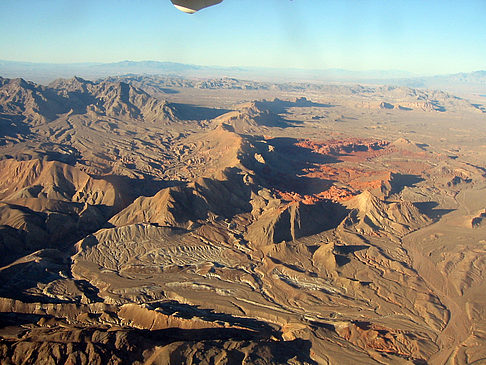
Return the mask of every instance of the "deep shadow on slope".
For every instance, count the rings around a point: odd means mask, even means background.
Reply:
[[[272,101],[265,100],[258,102],[260,104],[274,113],[280,114],[287,113],[287,109],[297,107],[307,107],[330,108],[336,105],[320,103],[313,102],[304,97],[298,98],[295,101],[283,100],[277,98]]]
[[[414,204],[421,213],[424,214],[433,220],[436,221],[440,220],[440,218],[447,214],[452,212],[456,210],[454,209],[436,209],[436,208],[439,204],[435,202],[431,201],[433,202],[415,202]]]
[[[175,112],[178,118],[182,120],[197,120],[197,121],[213,119],[230,111],[231,110],[226,109],[212,108],[204,107],[190,104],[174,103],[170,104],[175,108]]]
[[[397,194],[401,192],[405,187],[415,187],[415,185],[425,180],[421,176],[413,174],[406,174],[394,173],[390,182],[392,188],[389,194]]]
[[[206,178],[201,178],[189,184],[169,187],[161,190],[153,196],[148,198],[142,197],[138,198],[129,206],[118,214],[111,218],[110,223],[116,226],[120,226],[139,223],[155,223],[165,226],[186,228],[199,226],[215,215],[228,219],[232,219],[238,214],[250,212],[252,208],[250,203],[252,188],[243,182],[244,176],[235,169],[226,169],[224,172],[225,178],[221,180]]]
[[[0,282],[2,282],[0,289],[0,296],[17,299],[29,302],[32,301],[39,301],[39,296],[33,296],[29,293],[29,289],[36,288],[39,283],[46,284],[62,278],[61,273],[66,272],[69,268],[69,261],[68,256],[59,250],[51,249],[45,249],[40,251],[31,258],[27,256],[24,262],[17,262],[5,267],[0,270]],[[42,302],[53,302],[52,298],[42,296]]]
[[[242,161],[245,166],[255,171],[263,179],[262,184],[268,187],[284,191],[292,191],[303,195],[308,194],[314,194],[327,190],[335,181],[301,176],[305,174],[305,170],[315,166],[340,162],[340,160],[333,156],[314,153],[312,150],[295,145],[299,140],[295,138],[277,138],[269,139],[264,141],[256,137],[246,136],[252,143],[260,153],[265,161],[265,163],[260,163],[250,156],[246,156]],[[268,146],[273,150],[271,153]]]
[[[217,313],[210,309],[203,309],[196,306],[182,303],[172,300],[173,301],[162,302],[151,305],[163,313],[169,315],[173,315],[186,319],[199,318],[205,321],[212,322],[226,322],[233,326],[243,327],[251,330],[263,337],[268,338],[272,336],[280,336],[276,330],[266,323],[253,318],[247,318],[237,317],[224,313]]]
[[[23,116],[6,114],[0,113],[0,146],[6,143],[1,140],[7,137],[16,138],[23,137],[25,138],[32,134],[31,133],[30,126],[25,122],[25,118]]]
[[[115,362],[121,364],[131,364],[137,361],[143,362],[149,355],[153,361],[173,363],[203,363],[220,364],[222,360],[229,364],[257,363],[268,364],[287,364],[291,360],[298,363],[318,364],[310,358],[311,341],[298,339],[291,341],[276,341],[264,338],[254,331],[234,328],[182,329],[173,328],[153,331],[129,328],[85,327],[70,327],[57,325],[50,328],[40,327],[25,331],[22,339],[9,336],[0,339],[0,355],[11,364],[42,363],[50,359],[55,363],[66,363],[72,361],[78,364],[103,364]],[[0,313],[0,322],[3,326],[22,323],[36,326],[39,316]],[[43,316],[47,321],[52,317]],[[12,329],[8,332],[13,333],[16,329]]]

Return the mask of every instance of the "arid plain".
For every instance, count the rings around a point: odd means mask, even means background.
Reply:
[[[476,94],[473,101],[440,91],[421,90],[404,87],[251,82],[228,78],[197,80],[174,77],[133,75],[89,81],[78,78],[58,80],[44,87],[21,79],[0,79],[0,357],[5,364],[180,364],[486,364],[486,108],[486,97]]]

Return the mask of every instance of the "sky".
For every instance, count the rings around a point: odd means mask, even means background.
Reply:
[[[486,69],[486,0],[412,0],[406,1],[378,0],[225,0],[220,4],[190,15],[177,11],[168,0],[0,0],[0,59],[5,60],[55,63],[136,61],[149,60],[220,66],[249,66],[312,69],[324,69],[335,68],[358,71],[371,70],[401,70],[421,75],[467,72]]]

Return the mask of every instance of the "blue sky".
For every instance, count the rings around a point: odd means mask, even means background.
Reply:
[[[175,9],[168,0],[0,0],[0,59],[22,61],[68,63],[75,62],[115,62],[123,60],[150,60],[179,62],[206,65],[283,67],[316,69],[339,68],[354,70],[404,70],[419,74],[450,73],[486,69],[486,0],[429,0],[392,1],[329,0],[224,0],[222,4],[189,16]]]

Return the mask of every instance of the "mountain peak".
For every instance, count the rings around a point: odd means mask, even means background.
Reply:
[[[346,219],[341,223],[341,227],[353,230],[359,233],[371,235],[376,235],[391,234],[397,236],[401,236],[407,233],[415,230],[430,223],[429,218],[421,213],[412,203],[403,201],[397,202],[386,202],[373,195],[370,191],[366,190],[351,200],[348,205],[351,210]]]

